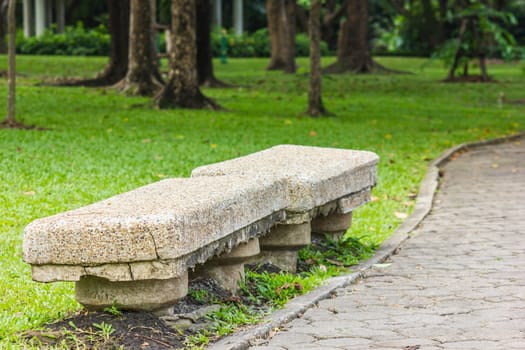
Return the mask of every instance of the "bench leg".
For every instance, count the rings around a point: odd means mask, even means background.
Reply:
[[[107,307],[115,306],[121,309],[129,310],[152,311],[166,308],[174,304],[179,300],[186,296],[188,289],[188,276],[186,271],[181,277],[163,280],[150,280],[128,281],[113,282],[103,278],[91,276],[82,277],[76,284],[76,297],[77,301],[88,309],[93,310],[101,310]]]
[[[297,268],[297,251],[311,243],[311,235],[310,222],[300,224],[278,225],[273,228],[265,236],[260,237],[261,253],[257,260],[262,263],[269,262],[284,271],[291,272],[295,272]]]
[[[345,214],[333,213],[327,216],[320,215],[312,220],[311,227],[313,234],[319,236],[328,235],[334,239],[340,239],[345,233],[351,225],[352,219],[352,212]]]
[[[244,264],[250,261],[253,257],[258,255],[260,251],[258,238],[254,238],[246,243],[243,243],[232,249],[229,253],[223,254],[216,258],[212,259],[196,269],[195,275],[211,278],[217,281],[220,286],[234,294],[238,293],[240,289],[239,282],[244,279],[245,275],[244,268]]]

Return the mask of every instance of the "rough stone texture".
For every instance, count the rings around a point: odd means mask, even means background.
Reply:
[[[279,180],[261,179],[249,179],[226,176],[218,178],[169,179],[140,188],[82,208],[35,221],[26,227],[23,246],[24,260],[33,265],[80,265],[86,267],[127,263],[146,263],[150,269],[154,267],[150,261],[162,260],[167,268],[162,270],[170,278],[184,272],[186,265],[177,260],[200,250],[200,263],[220,252],[219,247],[204,252],[201,248],[213,244],[237,232],[242,242],[254,236],[269,228],[264,225],[251,225],[282,210],[288,203],[286,185]],[[54,269],[60,279],[77,280],[88,273],[84,270],[66,268],[60,277],[60,266],[49,267],[35,268],[34,279],[47,282],[57,280],[49,271]],[[131,277],[122,277],[122,266],[107,266],[100,270],[100,276],[115,280]],[[233,237],[230,242],[238,243]],[[96,267],[89,272],[96,273]]]
[[[213,264],[205,264],[202,269],[198,269],[197,275],[201,275],[210,278],[214,279],[221,287],[233,293],[233,294],[237,294],[240,289],[239,282],[245,279],[245,273],[244,264],[240,263],[224,265],[218,265],[211,263]]]
[[[362,205],[370,201],[371,197],[371,190],[372,189],[368,188],[362,191],[340,199],[338,201],[338,209],[339,213],[343,214],[350,213],[357,208]]]
[[[285,271],[291,272],[295,272],[297,267],[298,250],[306,246],[311,243],[311,231],[310,222],[299,224],[290,224],[278,225],[273,228],[264,236],[260,238],[261,252],[259,256],[254,261],[259,263],[269,262]]]
[[[217,262],[218,266],[219,265],[244,262],[250,258],[259,254],[260,250],[259,239],[255,238],[245,243],[242,243],[235,247],[229,252],[222,254],[216,258],[209,261],[210,263]]]
[[[321,215],[312,220],[311,225],[311,229],[313,233],[320,234],[327,234],[335,238],[341,237],[351,225],[352,219],[352,212],[350,212],[345,214],[333,213],[326,216]]]
[[[299,249],[311,243],[311,232],[310,223],[302,223],[304,224],[290,225],[278,225],[274,227],[264,236],[259,239],[260,245],[263,250],[282,250]]]
[[[441,190],[437,194],[431,213],[416,230],[414,235],[388,263],[378,265],[358,283],[339,290],[336,297],[320,302],[318,308],[307,311],[302,318],[293,321],[271,339],[254,345],[253,349],[470,349],[525,349],[525,227],[523,219],[525,214],[525,138],[518,142],[483,147],[464,154],[446,166]]]
[[[262,250],[259,256],[253,262],[260,263],[265,263],[267,262],[280,268],[281,270],[293,273],[295,273],[297,269],[298,249],[292,250]]]
[[[375,185],[378,156],[373,152],[290,145],[280,145],[269,149],[223,162],[197,168],[193,170],[192,177],[233,175],[244,176],[248,178],[273,178],[286,180],[289,186],[290,201],[287,210],[294,212],[304,212],[353,193],[360,192]]]
[[[188,288],[188,275],[185,273],[178,278],[159,280],[149,280],[118,282],[112,282],[102,278],[90,276],[81,278],[76,284],[76,297],[77,301],[89,309],[93,309],[100,310],[113,305],[119,308],[124,309],[151,311],[164,308],[173,304],[187,294]]]
[[[259,238],[255,238],[246,243],[243,243],[234,248],[229,252],[212,259],[203,265],[197,268],[195,274],[211,278],[217,281],[221,287],[235,294],[239,291],[239,282],[245,278],[244,268],[244,264],[252,260],[252,258],[260,253]]]

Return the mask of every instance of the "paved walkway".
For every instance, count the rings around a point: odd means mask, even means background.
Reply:
[[[517,142],[479,148],[463,154],[447,165],[441,189],[436,196],[433,209],[417,230],[415,235],[404,244],[398,254],[392,257],[388,265],[375,267],[360,282],[338,291],[336,297],[321,302],[318,307],[307,311],[302,318],[294,320],[270,340],[251,348],[252,350],[313,349],[477,349],[525,349],[525,138]]]

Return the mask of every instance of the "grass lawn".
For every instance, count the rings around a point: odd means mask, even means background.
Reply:
[[[227,111],[154,110],[148,99],[123,97],[110,90],[98,89],[39,87],[34,85],[43,78],[62,75],[91,76],[105,64],[105,58],[41,57],[19,56],[17,69],[23,76],[18,79],[17,107],[18,117],[26,123],[49,128],[45,131],[0,130],[0,296],[0,348],[5,348],[18,332],[55,320],[80,308],[74,298],[73,283],[40,284],[31,281],[30,268],[21,260],[22,229],[34,219],[79,207],[166,177],[185,177],[197,166],[239,156],[284,143],[357,149],[374,151],[381,156],[378,180],[373,202],[356,211],[351,234],[379,243],[389,236],[414,204],[409,197],[417,190],[428,162],[446,149],[459,143],[507,135],[525,129],[525,105],[497,101],[502,93],[505,100],[525,99],[525,76],[523,64],[489,65],[489,72],[498,82],[489,84],[452,84],[439,82],[447,73],[438,61],[421,70],[424,59],[386,58],[378,60],[388,67],[410,71],[415,74],[359,76],[349,75],[324,77],[324,102],[335,117],[316,119],[301,116],[305,110],[308,78],[303,67],[295,76],[265,71],[266,59],[231,59],[227,65],[216,64],[217,77],[240,86],[232,89],[205,90],[206,94],[216,99]],[[0,77],[0,116],[6,109],[6,81]],[[0,56],[0,71],[6,68],[6,56]],[[299,66],[307,67],[307,60],[299,59]]]

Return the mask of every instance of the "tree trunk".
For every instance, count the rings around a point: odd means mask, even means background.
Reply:
[[[8,45],[8,103],[7,124],[12,125],[16,124],[15,115],[16,91],[16,48],[15,44],[16,34],[16,0],[9,0],[8,11],[7,10],[8,18],[8,32],[9,34]]]
[[[267,11],[268,29],[269,30],[271,49],[271,55],[270,62],[267,68],[269,70],[283,70],[288,73],[293,73],[296,71],[295,56],[295,9],[296,5],[295,0],[266,0]]]
[[[108,0],[109,16],[110,48],[109,57],[109,61],[105,68],[94,78],[90,79],[72,79],[68,78],[51,83],[51,85],[68,86],[84,86],[91,87],[110,86],[115,84],[125,78],[128,68],[129,44],[130,10],[130,0]]]
[[[462,55],[463,57],[463,53],[462,44],[464,35],[467,29],[468,21],[469,20],[465,18],[463,19],[462,19],[459,31],[458,40],[458,47],[456,50],[452,64],[448,74],[448,80],[453,81],[455,78],[455,72],[459,65]]]
[[[116,85],[117,89],[131,95],[151,96],[157,92],[162,86],[162,80],[158,69],[156,53],[154,44],[153,9],[152,0],[131,0],[129,46],[128,67],[126,76]]]
[[[109,29],[111,37],[110,46],[110,55],[108,64],[104,70],[98,74],[94,81],[100,82],[100,85],[113,85],[125,77],[128,69],[129,50],[130,6],[130,0],[108,0],[109,12]]]
[[[373,61],[368,46],[368,0],[350,0],[346,2],[345,14],[346,20],[342,21],[340,25],[338,42],[337,59],[335,63],[325,69],[325,73],[340,73],[348,71],[356,73],[370,73],[376,70],[385,69]]]
[[[9,0],[7,12],[7,27],[9,36],[8,43],[8,86],[7,117],[1,124],[2,127],[17,127],[18,124],[15,118],[16,88],[16,57],[15,53],[16,25],[16,13],[15,15],[16,0]]]
[[[211,12],[212,6],[210,0],[196,0],[196,23],[197,57],[197,63],[198,79],[199,85],[210,87],[224,87],[228,85],[215,78],[212,59],[213,59],[211,41]]]
[[[481,74],[481,82],[489,82],[489,77],[487,72],[486,61],[486,56],[485,52],[484,47],[483,35],[479,29],[480,23],[479,25],[479,20],[472,20],[473,28],[473,33],[474,37],[477,42],[477,52],[476,52],[479,62],[479,66]]]
[[[335,50],[337,46],[337,34],[334,28],[334,22],[339,21],[343,14],[346,6],[344,0],[338,9],[337,5],[338,1],[334,0],[327,0],[324,5],[323,16],[321,26],[321,40],[327,42],[330,49]]]
[[[425,24],[422,28],[422,38],[424,38],[429,48],[433,51],[440,47],[444,43],[445,39],[443,36],[443,28],[436,17],[435,12],[431,0],[421,0],[423,11],[422,10],[424,24]]]
[[[197,72],[196,19],[195,20],[196,11],[195,2],[192,0],[172,0],[171,5],[171,13],[172,17],[171,30],[172,35],[170,39],[173,48],[169,54],[169,65],[170,65],[168,82],[161,90],[155,99],[158,107],[163,108],[175,107],[196,109],[209,108],[216,109],[220,107],[213,101],[202,94],[199,88]]]
[[[8,0],[0,0],[0,54],[4,54],[7,53],[7,47],[5,39],[6,39],[7,31],[7,10]]]
[[[322,83],[321,79],[320,30],[321,0],[311,0],[310,7],[309,29],[310,45],[310,85],[308,99],[308,109],[307,114],[311,116],[315,117],[327,114],[322,101]]]

